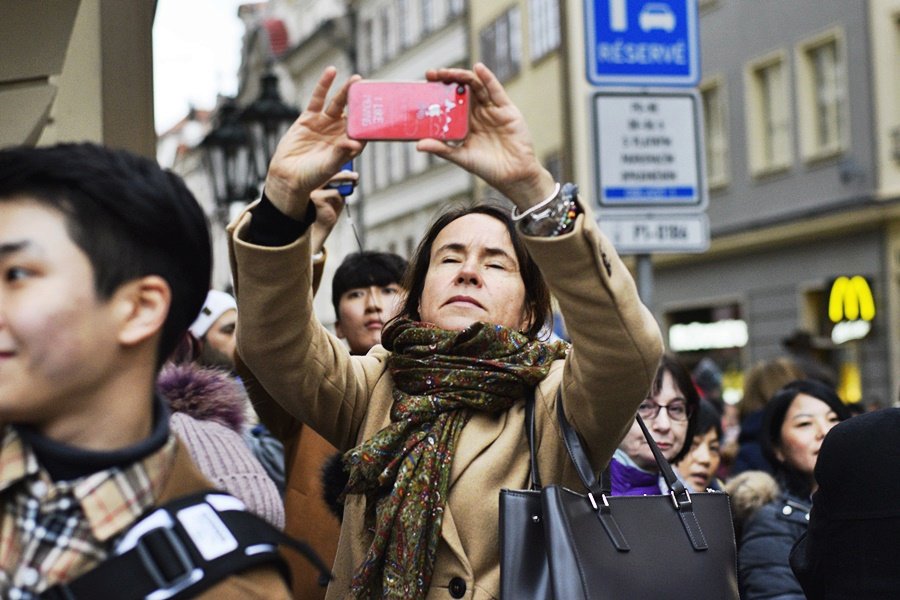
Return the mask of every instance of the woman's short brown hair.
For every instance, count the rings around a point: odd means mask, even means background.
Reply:
[[[537,339],[538,335],[551,318],[551,306],[549,290],[537,265],[528,253],[522,239],[517,232],[508,210],[500,206],[488,204],[481,204],[452,209],[440,215],[433,223],[418,246],[410,262],[405,274],[403,285],[407,292],[405,299],[398,316],[420,321],[419,307],[430,262],[432,248],[434,241],[441,231],[453,221],[470,214],[481,214],[494,218],[505,225],[510,237],[519,265],[519,273],[524,283],[526,315],[529,325],[523,333],[533,339]]]

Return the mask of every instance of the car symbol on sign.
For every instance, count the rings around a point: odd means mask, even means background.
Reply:
[[[675,29],[676,19],[672,11],[668,5],[660,3],[648,3],[642,8],[638,18],[640,28],[646,32],[656,29],[662,30],[670,33]]]

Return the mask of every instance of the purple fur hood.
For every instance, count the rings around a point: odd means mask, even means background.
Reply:
[[[160,372],[157,381],[157,387],[161,394],[167,399],[172,413],[180,412],[198,420],[217,422],[241,434],[245,419],[245,408],[248,402],[247,396],[242,384],[228,373],[220,369],[204,367],[191,363],[175,365],[168,362]]]

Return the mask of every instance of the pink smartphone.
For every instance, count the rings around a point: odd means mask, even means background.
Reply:
[[[349,137],[360,140],[416,140],[426,138],[434,138],[442,140],[463,140],[468,132],[469,91],[467,86],[461,84],[437,82],[395,82],[362,80],[353,84],[349,89],[347,113]]]

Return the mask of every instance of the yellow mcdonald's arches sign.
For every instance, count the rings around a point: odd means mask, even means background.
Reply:
[[[837,277],[832,284],[829,297],[828,310],[829,319],[834,323],[839,323],[845,321],[872,321],[876,313],[876,308],[870,285],[864,277],[857,275],[851,277],[843,276]]]

